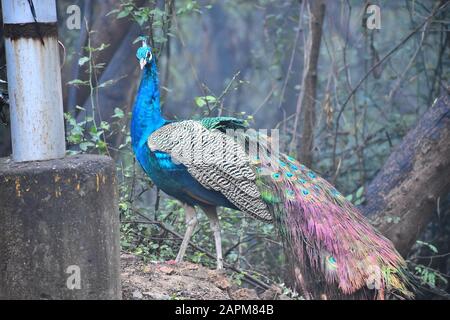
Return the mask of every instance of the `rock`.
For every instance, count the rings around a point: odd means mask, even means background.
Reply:
[[[140,291],[136,290],[132,293],[132,295],[133,299],[140,300],[144,299],[143,298],[143,294]]]
[[[147,265],[148,266],[144,266],[143,271],[145,273],[151,273],[152,269],[151,267]]]
[[[168,275],[172,274],[176,271],[173,268],[165,266],[163,266],[159,268],[160,271]]]
[[[228,279],[226,278],[218,278],[218,279],[214,281],[214,285],[215,285],[219,288],[223,290],[224,290],[228,289],[231,285]]]
[[[279,299],[279,298],[282,294],[282,289],[274,285],[273,284],[270,288],[263,292],[260,296],[262,300],[270,300]]]
[[[137,257],[135,255],[127,253],[122,253],[121,256],[121,261],[130,263],[136,261],[137,259]]]
[[[191,270],[195,270],[199,269],[199,266],[195,264],[189,263],[186,267],[186,269]]]
[[[150,299],[155,300],[169,300],[170,298],[170,296],[165,294],[154,292],[143,292],[143,295],[148,296]]]
[[[235,291],[231,294],[231,298],[237,300],[260,300],[255,290],[254,289],[242,288]]]

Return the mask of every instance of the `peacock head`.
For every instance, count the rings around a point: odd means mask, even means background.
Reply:
[[[137,53],[136,51],[136,56],[139,61],[141,69],[143,69],[147,63],[150,63],[153,58],[152,52],[151,51],[151,47],[148,45],[145,37],[141,37],[142,42],[142,46],[138,48]]]

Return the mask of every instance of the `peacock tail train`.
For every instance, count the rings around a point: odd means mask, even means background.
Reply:
[[[277,169],[273,170],[270,162],[258,159],[253,164],[258,173],[256,182],[263,198],[267,202],[285,248],[285,252],[291,253],[288,257],[298,289],[308,298],[334,299],[346,297],[355,298],[384,299],[387,294],[396,295],[402,298],[412,298],[410,276],[406,268],[406,263],[394,247],[392,243],[371,226],[354,205],[349,201],[324,179],[291,157],[281,154]]]

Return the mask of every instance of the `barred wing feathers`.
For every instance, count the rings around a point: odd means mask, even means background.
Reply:
[[[261,195],[255,183],[256,176],[244,151],[234,139],[217,130],[208,130],[199,122],[192,120],[187,120],[166,125],[155,131],[148,139],[148,145],[151,150],[158,150],[170,154],[173,161],[183,164],[194,178],[206,188],[221,192],[228,200],[241,210],[261,220],[269,222],[272,220],[266,204],[261,198]]]

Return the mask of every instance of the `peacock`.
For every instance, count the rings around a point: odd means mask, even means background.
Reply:
[[[132,112],[131,127],[132,148],[136,158],[144,171],[161,190],[180,201],[184,207],[186,219],[186,231],[175,261],[182,262],[190,239],[197,224],[196,207],[200,207],[209,219],[215,242],[218,270],[223,268],[220,226],[216,207],[223,207],[239,210],[257,219],[276,225],[295,280],[295,287],[306,299],[335,299],[352,298],[383,299],[394,295],[401,298],[413,298],[414,290],[405,261],[395,249],[392,243],[371,226],[354,205],[324,179],[292,157],[272,150],[270,138],[266,135],[246,132],[245,121],[231,117],[214,117],[197,120],[168,121],[161,114],[157,63],[150,46],[143,40],[135,55],[143,72]],[[255,140],[258,151],[256,157],[245,151]],[[239,133],[234,136],[226,133],[231,130]]]

